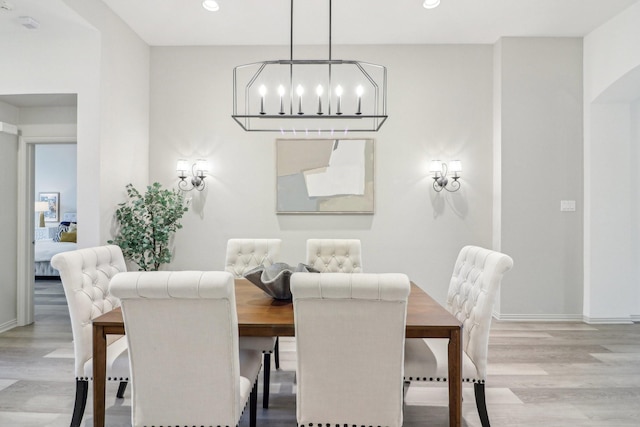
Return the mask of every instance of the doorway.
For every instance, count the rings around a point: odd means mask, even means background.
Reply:
[[[15,255],[14,269],[15,277],[10,283],[14,283],[15,297],[10,300],[15,301],[14,320],[18,327],[33,323],[34,299],[34,246],[36,221],[35,202],[39,195],[36,191],[36,147],[41,146],[74,144],[74,152],[77,139],[77,94],[25,94],[23,95],[0,95],[0,106],[6,112],[13,113],[19,132],[17,139],[17,150],[13,180],[7,181],[14,185],[6,185],[15,191],[15,201],[12,205],[18,207],[14,211],[16,215],[14,231],[16,235],[10,253]],[[46,192],[57,193],[56,187]],[[73,200],[76,192],[74,187]],[[65,203],[61,197],[60,202]]]

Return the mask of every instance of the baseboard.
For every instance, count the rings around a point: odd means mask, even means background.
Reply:
[[[592,318],[587,316],[583,316],[583,321],[588,324],[630,324],[634,323],[633,316],[622,317],[600,318]],[[639,319],[635,321],[640,321],[640,317]]]
[[[0,324],[0,333],[2,333],[14,328],[17,326],[17,319],[14,319],[9,321],[4,323],[5,324]]]
[[[498,320],[503,321],[533,322],[584,322],[584,316],[577,314],[504,314],[493,312],[493,317]]]

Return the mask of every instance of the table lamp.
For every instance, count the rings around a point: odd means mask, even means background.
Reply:
[[[49,203],[46,201],[36,201],[35,204],[35,212],[39,212],[40,213],[39,222],[39,227],[44,228],[45,226],[45,221],[44,212],[49,211]]]

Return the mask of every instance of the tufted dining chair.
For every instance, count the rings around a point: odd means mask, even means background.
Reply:
[[[361,247],[361,243],[359,239],[307,239],[307,245],[306,262],[311,267],[321,272],[362,273]]]
[[[154,271],[150,272],[130,272],[117,275],[111,281],[110,292],[121,300],[132,376],[132,426],[237,426],[246,404],[250,399],[250,427],[256,427],[257,381],[261,363],[261,352],[253,350],[238,350],[238,327],[233,276],[229,272],[215,271]]]
[[[92,378],[93,372],[92,356],[93,358],[92,319],[112,310],[120,305],[120,301],[108,292],[109,281],[117,274],[127,270],[122,252],[118,246],[110,245],[59,253],[52,257],[51,266],[59,271],[69,309],[74,345],[76,392],[74,408],[70,427],[80,426],[86,405],[89,382]],[[107,380],[120,382],[117,397],[122,399],[129,377],[129,369],[126,340],[120,336],[109,336],[107,342]]]
[[[407,301],[410,290],[409,278],[403,274],[354,274],[342,273],[320,274],[294,273],[291,277],[291,290],[293,297],[297,359],[297,421],[299,426],[379,426],[402,427],[403,413],[403,367]]]
[[[450,283],[447,298],[447,308],[463,325],[463,370],[462,374],[463,382],[473,382],[477,409],[483,427],[490,427],[485,396],[485,383],[487,375],[487,359],[489,336],[493,309],[503,275],[513,267],[513,259],[507,255],[475,246],[465,246],[459,253]],[[405,381],[446,381],[448,374],[447,362],[448,358],[448,339],[407,339],[405,346]]]
[[[250,239],[234,238],[228,240],[226,250],[225,271],[232,273],[236,277],[243,277],[245,273],[260,265],[267,267],[279,261],[281,239]],[[271,366],[271,354],[274,354],[275,369],[279,369],[279,341],[277,337],[240,337],[240,349],[259,350],[264,354],[263,403],[263,408],[268,408],[269,402],[270,374]]]

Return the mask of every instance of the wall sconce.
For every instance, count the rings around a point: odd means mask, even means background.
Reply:
[[[430,164],[430,171],[434,180],[433,187],[436,192],[440,192],[444,189],[450,192],[454,192],[459,190],[460,186],[459,180],[460,176],[458,174],[462,169],[460,160],[453,160],[449,162],[449,165],[439,160],[432,160]],[[454,174],[450,177],[452,181],[451,182],[447,176],[449,172]]]
[[[177,162],[176,170],[179,178],[178,189],[185,191],[190,191],[194,189],[200,191],[204,190],[206,174],[208,171],[208,161],[201,159],[196,160],[189,168],[189,161],[180,158]],[[187,181],[188,176],[186,175],[190,167],[191,171],[190,185]]]
[[[49,203],[46,201],[36,201],[34,205],[35,205],[35,212],[39,213],[39,227],[44,229],[45,225],[45,221],[44,212],[50,211],[49,210]]]

